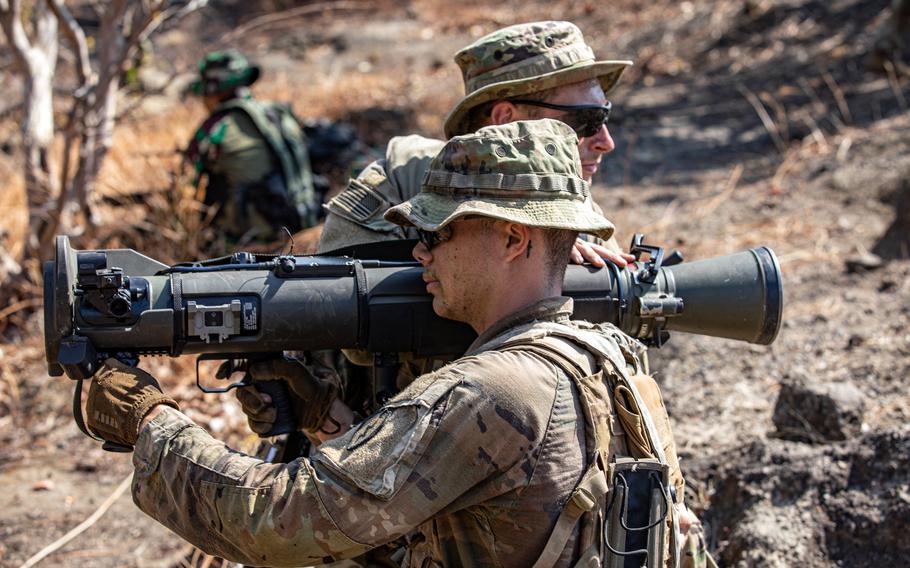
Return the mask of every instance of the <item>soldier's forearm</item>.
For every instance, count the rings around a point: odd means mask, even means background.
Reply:
[[[253,565],[286,566],[323,563],[332,558],[350,557],[368,548],[351,540],[342,533],[325,511],[317,492],[311,466],[307,460],[298,460],[289,464],[269,464],[232,450],[210,436],[180,412],[163,409],[141,431],[134,456],[133,498],[139,508],[202,550],[228,559]]]

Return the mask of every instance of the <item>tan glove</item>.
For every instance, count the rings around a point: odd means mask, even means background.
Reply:
[[[326,420],[333,401],[341,392],[341,379],[332,368],[322,365],[314,365],[312,370],[297,359],[281,357],[252,363],[247,371],[254,383],[263,381],[282,380],[286,382],[289,388],[291,408],[299,428],[311,431],[318,431]],[[264,434],[271,430],[276,420],[277,412],[272,400],[264,398],[264,394],[253,386],[238,388],[236,395],[247,418],[252,431],[258,434]],[[225,378],[226,368],[223,364],[216,374],[220,378]]]
[[[86,409],[88,427],[100,437],[107,441],[126,446],[134,446],[139,435],[139,424],[149,411],[160,403],[179,409],[176,401],[164,394],[156,380],[147,372],[138,368],[128,366],[110,357],[104,364],[91,382]]]

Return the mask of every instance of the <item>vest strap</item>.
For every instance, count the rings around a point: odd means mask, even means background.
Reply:
[[[585,513],[589,512],[602,500],[609,490],[606,474],[602,461],[599,456],[588,468],[564,507],[548,540],[541,555],[535,563],[533,568],[546,568],[555,565],[566,546],[579,520]]]

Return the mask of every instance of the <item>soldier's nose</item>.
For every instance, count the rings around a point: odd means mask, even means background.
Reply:
[[[412,250],[412,254],[415,259],[423,265],[426,266],[426,265],[432,257],[431,252],[427,248],[425,244],[419,241]]]
[[[591,148],[595,151],[604,154],[612,152],[615,148],[615,143],[610,134],[606,125],[602,125],[600,131],[595,135],[591,137]]]

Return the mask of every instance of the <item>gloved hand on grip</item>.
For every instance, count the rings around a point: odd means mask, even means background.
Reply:
[[[341,379],[331,368],[315,364],[312,369],[297,359],[281,357],[251,363],[246,371],[254,383],[265,381],[282,380],[286,382],[290,390],[291,406],[299,428],[308,431],[318,431],[326,420],[333,401],[341,394]],[[276,407],[268,395],[257,390],[255,386],[238,388],[236,395],[252,431],[258,434],[264,434],[270,431],[276,421],[277,415]],[[224,363],[215,375],[219,378],[225,378],[229,368]]]
[[[134,446],[138,438],[139,425],[144,417],[158,404],[164,404],[179,410],[176,401],[163,393],[156,379],[144,370],[126,365],[115,359],[109,357],[91,382],[86,408],[86,422],[90,430],[105,440],[123,446]]]

